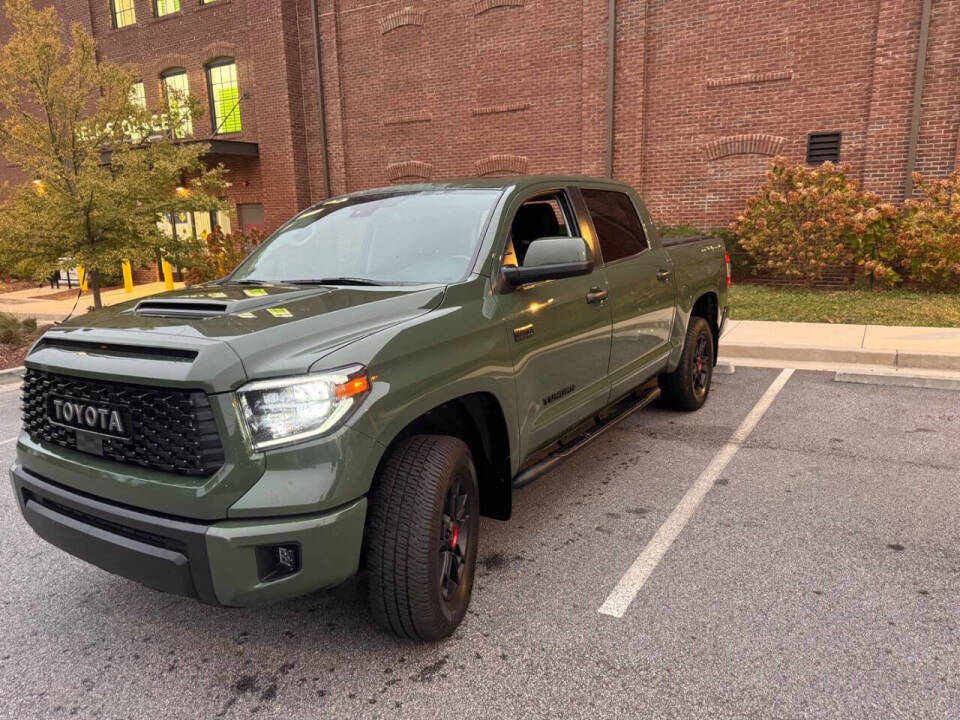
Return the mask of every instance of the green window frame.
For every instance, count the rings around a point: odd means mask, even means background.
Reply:
[[[181,120],[181,126],[174,135],[179,139],[193,134],[192,120],[188,106],[181,105],[181,101],[175,94],[179,94],[185,97],[189,96],[189,82],[187,73],[184,68],[171,68],[161,74],[161,82],[167,107],[171,115],[175,117],[179,116]]]
[[[240,93],[236,63],[234,58],[221,58],[214,61],[207,66],[207,75],[208,91],[212,122],[213,134],[218,135],[243,132],[240,103]]]
[[[135,0],[110,0],[111,12],[113,27],[117,29],[129,26],[136,23]]]
[[[181,8],[180,0],[154,0],[154,13],[156,17],[161,17],[180,12]]]

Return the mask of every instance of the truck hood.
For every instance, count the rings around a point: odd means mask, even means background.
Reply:
[[[128,380],[141,376],[167,384],[193,383],[213,392],[231,390],[246,380],[305,372],[331,352],[360,338],[435,309],[443,299],[444,286],[337,287],[227,285],[201,286],[165,293],[91,312],[50,329],[31,352],[26,365],[102,376],[116,366]],[[179,369],[170,376],[159,370],[167,366]],[[123,363],[107,362],[108,357],[123,359]],[[353,362],[364,363],[368,358],[356,358]]]

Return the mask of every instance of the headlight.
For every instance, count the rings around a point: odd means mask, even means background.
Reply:
[[[363,366],[356,365],[350,367],[323,373],[253,382],[241,387],[237,392],[241,413],[250,435],[254,450],[263,450],[321,435],[335,428],[370,389],[369,378]]]

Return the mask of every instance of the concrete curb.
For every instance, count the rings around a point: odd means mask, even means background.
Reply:
[[[0,370],[0,385],[18,383],[22,381],[25,371],[25,366],[20,366],[18,367],[12,368],[5,370]]]
[[[897,372],[858,370],[841,370],[836,372],[835,381],[840,382],[892,386],[955,390],[960,391],[960,378]]]
[[[730,375],[735,374],[736,370],[735,365],[728,360],[723,359],[719,359],[716,364],[714,371],[715,374],[726,375]]]
[[[916,351],[878,350],[859,348],[845,348],[806,346],[760,345],[725,343],[721,340],[720,351],[725,358],[734,360],[738,358],[801,362],[819,362],[881,366],[895,368],[905,368],[935,370],[960,371],[960,354],[922,352]]]

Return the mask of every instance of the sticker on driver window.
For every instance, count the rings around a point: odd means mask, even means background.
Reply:
[[[209,298],[226,298],[227,294],[223,292],[213,292],[207,294],[208,299]]]
[[[251,289],[244,289],[243,293],[249,297],[256,297],[265,296],[268,294],[266,289],[260,288],[253,288]]]
[[[238,313],[237,312],[236,317],[247,319],[251,319],[256,317],[254,313],[250,312],[241,312],[243,313]]]
[[[282,318],[291,318],[294,316],[286,308],[280,307],[276,307],[274,308],[268,308],[267,310],[272,316]]]

